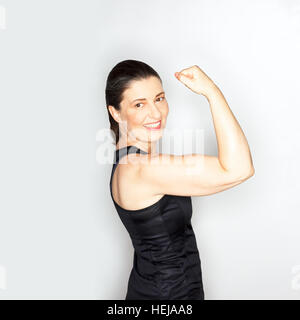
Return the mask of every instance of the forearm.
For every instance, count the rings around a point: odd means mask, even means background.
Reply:
[[[207,96],[211,111],[218,145],[218,156],[220,163],[224,169],[238,176],[252,174],[254,171],[251,154],[247,140],[239,124],[226,101],[224,96],[219,88],[215,85],[214,85]]]

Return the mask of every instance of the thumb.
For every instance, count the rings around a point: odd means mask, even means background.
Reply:
[[[184,84],[188,86],[188,85],[192,83],[191,79],[192,78],[188,76],[181,72],[175,72],[175,74],[176,78]]]

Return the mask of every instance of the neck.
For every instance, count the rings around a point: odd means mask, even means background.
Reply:
[[[132,145],[148,153],[153,155],[157,154],[156,149],[156,142],[152,142],[134,141],[125,140],[123,139],[121,137],[116,145],[116,149],[120,149],[128,146],[132,146]]]

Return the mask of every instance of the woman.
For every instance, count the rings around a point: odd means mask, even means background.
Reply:
[[[169,109],[161,79],[155,70],[145,63],[134,60],[127,60],[119,63],[109,72],[106,88],[106,102],[111,126],[116,138],[116,147],[110,182],[110,189],[112,200],[121,220],[128,231],[134,247],[134,260],[128,283],[126,299],[149,300],[204,300],[204,296],[200,258],[193,229],[191,224],[192,210],[191,196],[204,196],[225,190],[241,183],[253,175],[254,171],[250,150],[243,132],[219,89],[209,77],[196,65],[175,73],[175,77],[193,92],[204,95],[208,99],[213,118],[219,150],[218,157],[206,155],[192,154],[180,156],[156,153],[156,144],[161,137],[166,124]]]

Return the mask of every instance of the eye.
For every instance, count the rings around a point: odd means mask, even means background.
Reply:
[[[135,105],[137,108],[137,106],[142,104],[143,103],[139,103]],[[140,107],[138,107],[138,108],[139,108]]]
[[[163,99],[161,101],[165,99],[165,97],[160,97],[157,99]]]

